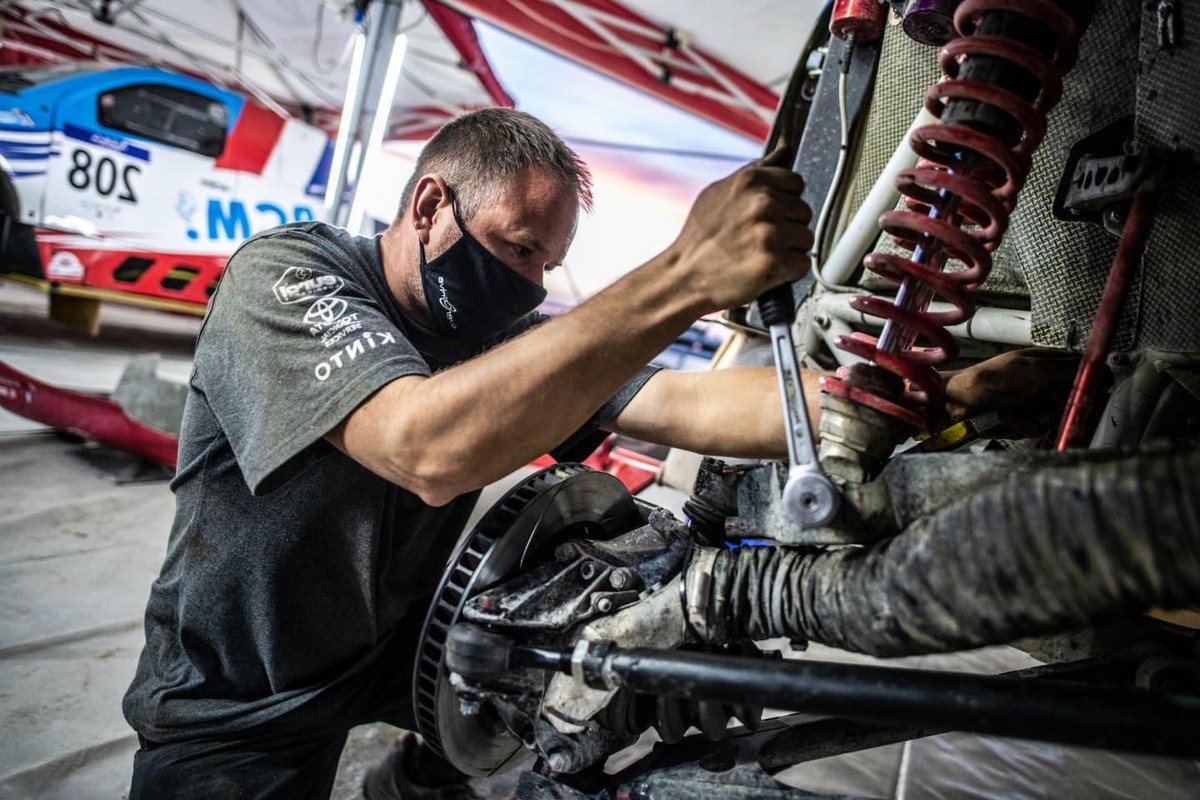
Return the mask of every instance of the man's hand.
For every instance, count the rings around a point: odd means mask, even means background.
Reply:
[[[667,251],[682,268],[680,289],[700,292],[702,303],[711,311],[748,303],[773,286],[798,279],[808,272],[812,235],[808,228],[813,212],[800,198],[804,185],[803,179],[787,167],[784,151],[777,150],[704,189],[695,202],[680,234]]]
[[[986,412],[997,412],[1002,422],[1023,436],[1039,436],[1052,429],[1060,418],[1080,360],[1077,355],[1045,348],[1029,348],[1007,352],[962,370],[946,373],[945,411],[933,415],[932,423],[948,425]]]

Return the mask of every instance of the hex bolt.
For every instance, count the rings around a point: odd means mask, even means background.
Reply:
[[[621,589],[630,581],[630,575],[627,569],[617,569],[612,571],[609,578],[610,585],[615,589]]]
[[[585,580],[590,580],[595,576],[596,568],[594,563],[590,561],[585,561],[580,567],[580,576]]]
[[[596,605],[597,610],[603,613],[607,613],[612,610],[613,604],[612,599],[605,597],[597,600]]]
[[[561,750],[554,750],[547,755],[546,762],[548,767],[552,773],[557,773],[565,771],[570,765],[570,759],[569,755]]]

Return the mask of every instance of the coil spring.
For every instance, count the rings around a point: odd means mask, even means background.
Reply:
[[[919,429],[925,424],[925,408],[941,398],[945,389],[935,366],[957,356],[958,346],[946,328],[967,321],[976,309],[972,293],[986,278],[992,266],[991,255],[1004,235],[1019,192],[1031,168],[1031,157],[1046,132],[1046,115],[1062,96],[1062,77],[1074,63],[1080,29],[1075,20],[1050,0],[963,0],[953,18],[961,36],[944,46],[938,61],[947,79],[928,88],[924,106],[940,121],[914,131],[908,143],[921,160],[897,176],[896,185],[906,199],[907,210],[887,212],[880,219],[880,227],[913,257],[876,252],[865,257],[863,266],[901,286],[894,302],[874,297],[854,297],[853,308],[887,321],[879,338],[861,334],[838,338],[838,347],[901,379],[864,381],[828,377],[823,390],[877,410]],[[930,312],[927,305],[935,294],[954,306],[948,311]],[[943,271],[947,255],[966,263],[966,270],[948,273]],[[919,336],[932,346],[913,349]],[[881,384],[897,386],[897,392],[881,389]]]

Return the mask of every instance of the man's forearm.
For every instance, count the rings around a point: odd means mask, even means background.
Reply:
[[[784,422],[775,368],[753,367],[733,367],[699,372],[661,372],[655,375],[622,413],[612,427],[623,434],[708,455],[751,458],[787,458],[787,447]],[[814,433],[820,416],[819,396],[821,372],[802,370],[806,405]]]

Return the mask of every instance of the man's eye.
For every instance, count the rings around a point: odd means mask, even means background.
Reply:
[[[517,258],[524,259],[528,257],[532,254],[532,250],[528,247],[517,245],[513,245],[513,251]]]

